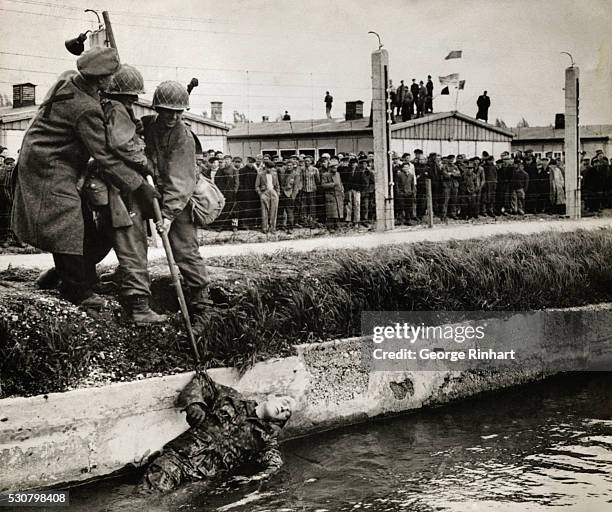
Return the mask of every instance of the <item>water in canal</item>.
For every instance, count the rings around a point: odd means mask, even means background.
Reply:
[[[199,484],[192,484],[173,494],[144,502],[133,497],[131,481],[113,481],[72,489],[70,511],[122,510],[252,512],[275,511],[423,511],[489,512],[570,511],[596,512],[612,510],[612,373],[568,374],[544,382],[401,417],[343,429],[287,443],[282,447],[286,463],[281,473],[266,482],[235,483],[218,493],[207,491]]]

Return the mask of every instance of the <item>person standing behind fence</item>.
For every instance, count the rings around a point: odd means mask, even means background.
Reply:
[[[327,119],[331,119],[332,118],[331,113],[333,100],[333,96],[331,96],[329,91],[326,91],[326,94],[324,100],[326,107],[326,115]]]
[[[225,228],[230,228],[235,231],[238,227],[238,212],[237,199],[239,187],[239,174],[242,163],[242,159],[237,156],[227,161],[226,165],[218,170],[215,177],[215,182],[225,199],[225,206],[221,215],[219,224]]]
[[[255,165],[256,161],[254,157],[249,156],[245,165],[239,171],[239,185],[237,194],[239,222],[239,226],[249,229],[256,228],[259,223],[261,210],[260,203],[260,199],[255,186],[258,171]],[[268,163],[273,163],[268,160],[263,159]]]
[[[494,157],[483,151],[483,157],[484,161],[483,166],[485,178],[485,182],[482,195],[481,208],[482,215],[488,215],[495,218],[497,184],[498,178],[497,167],[494,161]]]
[[[279,199],[280,186],[274,163],[268,162],[264,171],[257,174],[255,185],[255,189],[259,195],[261,207],[262,225],[262,232],[265,233],[275,234]]]
[[[295,219],[296,203],[298,195],[302,191],[301,175],[296,166],[294,160],[289,160],[286,165],[282,173],[279,177],[280,187],[279,213],[282,219],[286,214],[286,231],[291,234],[295,224]]]
[[[333,230],[337,229],[339,224],[339,220],[343,218],[344,189],[340,175],[337,171],[338,163],[338,158],[332,157],[329,163],[328,169],[321,174],[321,182],[320,189],[324,192],[325,202],[325,216],[328,229]]]
[[[512,196],[511,200],[512,212],[513,214],[524,215],[525,211],[525,197],[529,184],[529,175],[524,169],[522,163],[519,161],[515,160],[515,166],[512,178]]]
[[[373,197],[375,193],[375,177],[372,171],[368,166],[367,158],[358,162],[359,167],[362,172],[363,182],[363,186],[361,194],[361,220],[363,225],[368,226],[374,216],[374,212],[372,208],[373,204]]]
[[[358,163],[356,159],[351,159],[349,162],[349,171],[347,174],[347,181],[343,183],[345,190],[345,196],[347,196],[346,207],[346,215],[345,219],[347,223],[357,225],[361,222],[361,193],[363,186],[363,172],[361,167],[358,167]]]
[[[303,172],[303,201],[302,205],[304,218],[303,219],[304,224],[309,227],[315,227],[317,216],[317,194],[320,181],[320,173],[318,168],[313,165],[313,159],[309,156],[304,157]]]
[[[395,185],[394,189],[396,209],[395,210],[395,220],[397,225],[405,224],[411,226],[413,218],[413,208],[415,192],[415,169],[413,164],[407,159],[401,164],[394,177]]]
[[[416,207],[417,211],[416,214],[419,221],[424,216],[427,209],[427,197],[426,180],[430,179],[428,162],[421,149],[415,149],[414,152],[415,157],[412,161],[414,168],[414,172],[416,176]]]

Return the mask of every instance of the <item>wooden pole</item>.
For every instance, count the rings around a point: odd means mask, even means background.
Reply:
[[[428,224],[429,228],[433,228],[433,205],[432,192],[431,179],[427,178],[425,182],[426,186],[427,201],[428,219]]]
[[[118,51],[115,38],[110,19],[108,11],[104,11],[102,12],[106,33],[107,38],[110,48],[114,48]]]

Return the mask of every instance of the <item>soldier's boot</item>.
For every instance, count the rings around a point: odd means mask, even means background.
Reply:
[[[201,288],[190,288],[189,291],[189,304],[188,304],[190,312],[193,316],[202,315],[206,309],[213,305],[213,301],[209,298],[209,291],[207,287]]]
[[[55,289],[59,286],[60,280],[59,275],[54,267],[53,267],[40,273],[38,277],[35,282],[39,289],[46,290],[50,290]]]
[[[127,298],[127,308],[129,315],[129,319],[137,325],[146,325],[155,324],[167,321],[168,317],[165,315],[154,312],[149,305],[149,300],[147,296],[139,295],[134,295]]]

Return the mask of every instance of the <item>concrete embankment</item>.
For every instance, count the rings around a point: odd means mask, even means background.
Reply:
[[[234,387],[246,395],[257,399],[271,393],[292,395],[297,401],[297,407],[283,435],[291,437],[367,420],[374,417],[401,413],[540,379],[565,370],[612,367],[612,304],[562,310],[552,316],[530,313],[501,313],[486,320],[497,334],[495,347],[527,346],[538,347],[518,364],[511,363],[491,371],[484,363],[462,371],[443,369],[432,371],[373,371],[363,364],[364,344],[371,343],[371,338],[355,338],[330,342],[297,346],[295,356],[258,363],[241,377],[232,369],[212,369],[211,374],[216,381]],[[173,406],[179,390],[192,378],[190,372],[178,375],[33,397],[0,399],[0,491],[23,489],[97,477],[141,461],[186,428],[184,415]]]

